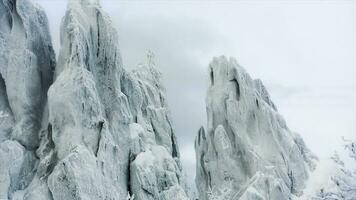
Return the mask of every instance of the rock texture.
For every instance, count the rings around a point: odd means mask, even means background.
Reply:
[[[135,195],[135,199],[142,200],[188,200],[187,187],[183,177],[178,148],[175,136],[173,132],[171,118],[167,106],[165,98],[165,93],[163,87],[160,83],[160,73],[154,67],[154,63],[152,59],[152,54],[148,54],[148,59],[146,63],[140,66],[131,74],[137,81],[139,90],[143,98],[138,98],[137,95],[130,95],[129,101],[130,107],[135,107],[135,102],[140,99],[139,107],[136,106],[137,113],[135,113],[134,123],[130,125],[131,138],[130,171],[130,180],[131,192]],[[129,85],[124,91],[129,91]]]
[[[69,0],[67,11],[61,26],[61,47],[57,65],[51,43],[46,16],[42,10],[28,0],[2,0],[0,4],[0,107],[1,111],[0,126],[0,160],[6,164],[0,165],[0,199],[53,200],[72,199],[126,199],[128,192],[136,200],[181,200],[187,199],[185,183],[183,179],[177,144],[165,97],[164,87],[160,83],[160,73],[156,70],[151,53],[147,61],[132,72],[126,71],[123,67],[118,45],[118,37],[109,18],[102,9],[98,0]]]
[[[232,58],[219,57],[214,59],[209,66],[209,73],[210,83],[207,96],[207,113],[208,117],[207,132],[202,127],[198,133],[195,143],[197,163],[197,171],[196,182],[201,200],[223,199],[264,200],[285,200],[302,194],[310,170],[314,169],[316,158],[308,149],[299,135],[289,130],[283,118],[278,112],[261,80],[253,80],[237,62]]]
[[[0,167],[0,199],[15,199],[21,191],[28,187],[35,175],[38,164],[38,160],[35,150],[39,147],[40,141],[39,134],[41,127],[41,120],[45,110],[45,105],[47,101],[47,91],[53,80],[53,75],[55,64],[55,57],[50,38],[49,33],[47,20],[44,12],[35,5],[26,0],[4,0],[0,2],[0,115],[0,158],[1,162]]]
[[[40,129],[41,121],[41,117],[43,113],[43,108],[46,101],[47,91],[52,81],[55,63],[54,52],[52,47],[48,29],[47,20],[45,14],[42,10],[25,0],[11,1],[13,0],[3,0],[0,4],[0,18],[1,22],[0,35],[0,68],[1,78],[0,82],[1,90],[2,126],[0,135],[0,139],[11,138],[16,140],[28,149],[33,150],[39,145],[39,141],[36,135]]]

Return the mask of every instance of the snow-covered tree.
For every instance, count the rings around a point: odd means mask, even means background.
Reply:
[[[352,141],[344,139],[345,143],[346,143],[345,145],[345,149],[349,152],[349,156],[355,160],[356,162],[356,141]]]
[[[339,154],[335,153],[331,158],[335,164],[336,168],[335,169],[335,173],[331,176],[330,181],[327,188],[321,188],[318,194],[312,199],[315,200],[356,200],[356,172],[351,170],[346,167],[344,162],[341,159]],[[350,157],[356,161],[356,141],[349,141],[344,139],[345,143],[345,148],[348,152]]]

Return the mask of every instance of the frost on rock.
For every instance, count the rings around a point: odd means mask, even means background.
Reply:
[[[61,23],[61,46],[57,64],[51,43],[46,16],[40,8],[27,0],[2,0],[0,4],[0,130],[0,160],[6,164],[0,165],[0,199],[32,200],[93,199],[123,200],[127,198],[138,200],[152,199],[157,200],[187,199],[185,182],[182,173],[178,149],[166,100],[164,88],[160,82],[160,74],[155,68],[152,53],[148,54],[148,61],[130,73],[123,68],[118,45],[118,37],[109,18],[102,9],[98,0],[69,0],[66,14]]]
[[[40,146],[39,134],[47,100],[47,91],[52,82],[55,65],[55,57],[51,42],[46,15],[42,9],[27,0],[2,0],[0,3],[0,162],[0,199],[17,199],[30,184],[36,173],[38,161],[38,157],[34,151]]]
[[[138,106],[133,106],[137,100],[137,95],[132,95],[133,98],[129,98],[129,106],[138,108],[134,116],[135,123],[130,124],[131,135],[130,176],[130,182],[131,192],[135,195],[135,199],[140,200],[188,200],[186,185],[182,171],[176,139],[172,128],[172,124],[166,101],[164,88],[160,82],[160,74],[155,68],[149,53],[147,63],[141,65],[130,74],[137,80],[136,87],[141,95],[141,99]],[[129,85],[125,85],[127,90]],[[134,87],[131,83],[130,87]]]
[[[154,69],[151,62],[133,72],[128,72],[123,68],[118,45],[117,33],[113,28],[110,20],[96,1],[81,1],[71,0],[68,6],[68,10],[62,24],[61,39],[62,43],[56,75],[56,80],[49,90],[49,123],[51,127],[51,136],[55,147],[54,154],[58,160],[52,172],[48,178],[48,185],[54,199],[125,199],[128,191],[138,200],[145,199],[150,195],[145,188],[150,180],[154,181],[156,185],[149,185],[151,190],[157,192],[153,199],[161,199],[162,193],[174,186],[180,188],[184,184],[183,180],[178,180],[181,172],[178,152],[164,95],[164,90],[160,83],[159,72]],[[154,167],[149,169],[142,169],[142,165]],[[154,147],[160,149],[152,154]],[[186,193],[181,189],[182,195]],[[165,175],[171,173],[169,177]]]
[[[197,166],[196,184],[202,200],[223,199],[238,199],[249,200],[262,199],[284,200],[294,196],[300,196],[304,188],[309,175],[309,171],[315,168],[316,158],[308,149],[299,135],[289,130],[283,118],[278,112],[266,89],[260,80],[253,80],[237,62],[232,58],[219,57],[214,59],[209,66],[209,74],[210,84],[207,96],[207,113],[208,117],[207,132],[202,127],[198,133],[195,143]]]
[[[0,199],[8,199],[14,196],[14,194],[16,191],[25,189],[31,181],[33,176],[35,172],[34,169],[36,160],[35,156],[32,151],[27,151],[23,146],[16,141],[8,140],[0,144],[0,156],[1,160],[0,173]]]
[[[40,128],[44,105],[46,101],[47,91],[52,81],[55,64],[55,57],[49,34],[47,19],[43,10],[42,10],[27,0],[4,0],[0,2],[0,66],[0,95],[1,93],[0,104],[1,112],[6,114],[0,118],[1,124],[0,140],[9,139],[16,140],[28,150],[33,150],[37,148],[39,144],[39,140],[37,134]]]

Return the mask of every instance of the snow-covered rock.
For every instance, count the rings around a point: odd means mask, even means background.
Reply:
[[[93,199],[106,199],[119,200],[126,199],[128,194],[136,200],[152,199],[156,200],[187,199],[186,188],[179,157],[179,153],[165,96],[164,88],[160,82],[161,75],[155,68],[151,52],[147,61],[132,72],[126,71],[123,67],[118,45],[118,36],[109,18],[102,9],[98,0],[69,0],[66,14],[61,23],[61,47],[57,65],[51,43],[46,16],[42,10],[28,0],[2,0],[0,4],[0,130],[0,160],[6,164],[0,165],[0,199],[32,200]]]
[[[287,199],[293,196],[300,196],[305,186],[305,182],[309,176],[309,171],[314,169],[316,158],[308,149],[299,135],[289,130],[283,117],[279,114],[266,89],[260,80],[253,80],[233,58],[218,57],[213,59],[209,67],[209,73],[210,83],[207,96],[207,113],[208,117],[207,132],[201,127],[195,142],[197,165],[196,183],[201,200],[222,199],[266,200]]]
[[[0,20],[1,25],[0,32],[0,70],[1,78],[0,83],[2,96],[0,102],[3,115],[1,118],[0,139],[4,140],[10,138],[16,140],[28,149],[32,150],[38,147],[39,141],[37,134],[40,128],[44,105],[46,101],[47,91],[52,82],[55,63],[55,57],[50,38],[47,19],[44,11],[27,0],[4,0],[0,2]]]
[[[164,90],[160,83],[160,73],[156,71],[150,58],[145,65],[133,72],[128,72],[123,68],[118,45],[117,33],[112,26],[109,17],[105,14],[97,1],[86,1],[70,0],[68,10],[62,24],[61,44],[58,66],[56,70],[56,80],[49,90],[49,123],[51,127],[52,137],[58,162],[49,176],[48,183],[54,199],[65,199],[71,197],[97,199],[121,199],[126,197],[128,191],[138,199],[162,199],[161,195],[173,187],[180,187],[179,193],[185,195],[183,188],[184,180],[179,180],[181,172],[177,147],[164,95]],[[146,189],[148,183],[157,196],[150,196]],[[145,166],[155,167],[150,172]],[[156,148],[161,149],[152,154]],[[173,176],[177,179],[170,182]]]
[[[35,155],[30,151],[26,150],[23,146],[16,141],[8,140],[0,144],[0,156],[1,160],[0,175],[0,199],[7,199],[12,197],[16,191],[25,189],[29,184],[34,176],[35,170],[34,171],[36,160]]]
[[[47,100],[47,91],[53,80],[53,74],[55,66],[55,57],[50,38],[47,19],[43,10],[36,5],[27,0],[4,0],[0,2],[0,121],[0,199],[17,199],[30,184],[36,173],[38,164],[38,158],[35,151],[40,145],[39,133],[41,128],[42,118]]]
[[[167,107],[164,88],[160,82],[160,74],[155,68],[152,59],[152,54],[148,54],[147,63],[139,65],[138,69],[133,71],[132,76],[136,78],[142,98],[139,109],[133,109],[138,111],[135,116],[135,123],[130,124],[132,146],[130,160],[132,161],[130,165],[130,176],[131,192],[135,195],[135,199],[142,200],[188,200],[186,184],[182,171],[176,139],[173,132],[171,118]],[[133,95],[134,98],[129,98],[131,107],[138,98]]]

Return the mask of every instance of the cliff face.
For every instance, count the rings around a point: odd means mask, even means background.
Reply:
[[[47,96],[46,93],[52,81],[55,64],[55,58],[48,29],[45,13],[41,10],[27,1],[23,0],[16,1],[6,0],[0,1],[0,17],[1,21],[0,36],[0,69],[1,77],[0,81],[1,93],[1,106],[3,113],[3,121],[0,135],[0,139],[12,138],[18,142],[29,150],[33,150],[39,145],[39,140],[35,137],[40,128],[43,111]]]
[[[196,184],[202,200],[208,200],[217,198],[224,199],[263,199],[284,200],[296,195],[301,195],[310,169],[314,169],[316,158],[308,149],[299,135],[289,130],[283,118],[278,112],[261,80],[253,80],[233,58],[229,60],[224,57],[214,58],[209,67],[210,83],[207,96],[207,113],[208,117],[207,132],[202,127],[198,133],[195,143],[197,163],[197,171]]]
[[[47,91],[53,80],[53,73],[55,66],[55,57],[50,38],[49,33],[47,20],[44,12],[36,6],[25,0],[4,0],[0,2],[0,111],[0,162],[0,199],[7,199],[16,198],[20,192],[29,186],[35,176],[38,165],[38,159],[35,152],[40,143],[39,135],[41,128],[42,118],[45,114],[45,105],[47,101]]]
[[[0,85],[0,104],[2,112],[0,128],[0,160],[6,164],[0,166],[0,199],[126,199],[128,192],[137,199],[187,199],[179,158],[179,153],[165,97],[164,87],[160,83],[160,74],[155,68],[151,55],[146,63],[133,72],[128,72],[123,68],[118,45],[117,33],[112,26],[109,17],[104,13],[97,0],[70,0],[61,27],[61,47],[56,68],[55,56],[51,44],[46,16],[42,10],[27,0],[6,0],[0,2],[0,68],[1,78]]]

